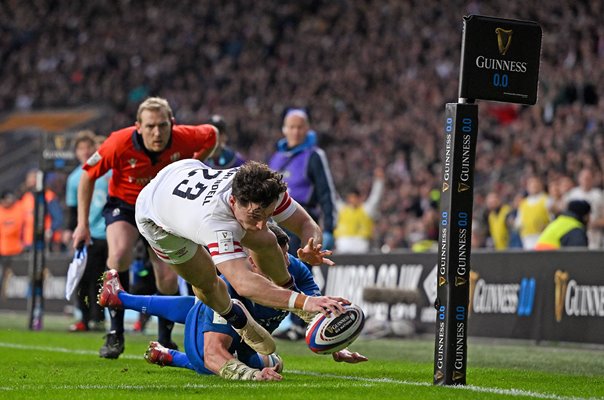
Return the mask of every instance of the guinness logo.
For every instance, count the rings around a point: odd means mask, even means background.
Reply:
[[[472,310],[473,299],[476,283],[479,278],[480,275],[476,272],[474,271],[470,271],[470,282],[469,295],[469,299],[468,316],[471,312]]]
[[[447,284],[447,282],[445,278],[441,276],[440,275],[438,282],[439,280],[439,286],[443,286]]]
[[[66,144],[66,140],[65,136],[61,135],[56,135],[53,137],[54,141],[54,145],[56,150],[62,150],[65,148]]]
[[[439,381],[443,379],[444,378],[444,374],[439,370],[435,373],[434,377],[435,381]]]
[[[456,381],[461,379],[464,378],[465,374],[465,373],[458,371],[453,371],[452,377],[453,381]]]
[[[462,182],[458,183],[458,192],[462,192],[466,191],[470,189],[470,186],[464,183],[460,183]]]
[[[502,28],[496,28],[495,31],[497,38],[498,48],[500,55],[506,55],[507,52],[510,46],[513,32],[513,30],[506,30]]]
[[[442,191],[442,192],[446,192],[449,188],[449,184],[447,182],[443,182]]]
[[[569,273],[561,270],[556,270],[554,275],[555,289],[555,318],[557,322],[560,322],[562,319],[564,308],[565,296],[569,279]]]
[[[467,282],[468,281],[464,278],[459,276],[456,276],[455,279],[455,287],[465,285]]]

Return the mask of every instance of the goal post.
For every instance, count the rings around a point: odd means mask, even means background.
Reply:
[[[435,385],[466,385],[468,319],[469,315],[471,250],[475,161],[478,130],[478,105],[473,102],[478,99],[532,105],[537,101],[538,76],[542,33],[540,26],[535,22],[503,19],[476,15],[464,16],[460,71],[459,102],[445,105],[444,146],[442,153],[442,176],[437,270],[436,324],[433,381]]]

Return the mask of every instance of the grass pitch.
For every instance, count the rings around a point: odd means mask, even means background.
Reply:
[[[432,385],[433,361],[433,338],[401,340],[358,340],[350,348],[369,357],[370,362],[354,365],[333,362],[331,357],[312,354],[302,342],[278,341],[278,350],[285,363],[284,380],[280,382],[231,382],[212,376],[201,376],[191,371],[147,364],[142,357],[148,342],[154,336],[131,333],[126,335],[126,352],[117,361],[98,358],[98,349],[102,343],[102,333],[65,333],[69,321],[66,317],[45,316],[45,331],[33,332],[26,330],[26,316],[0,312],[0,399],[164,399],[187,398],[254,399],[367,399],[504,399],[604,399],[604,349],[600,347],[538,346],[528,343],[503,343],[470,338],[468,356],[468,385],[464,387],[436,387]],[[182,346],[182,335],[177,332],[174,339]]]

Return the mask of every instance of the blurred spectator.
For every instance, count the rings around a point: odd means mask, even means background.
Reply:
[[[360,192],[357,188],[352,189],[347,193],[345,202],[341,201],[337,201],[338,216],[336,228],[334,232],[337,253],[366,253],[369,251],[374,232],[374,221],[378,215],[377,213],[380,201],[384,192],[385,180],[384,172],[382,168],[375,168],[372,183],[371,192],[364,202]]]
[[[522,249],[523,245],[521,237],[519,232],[515,225],[518,213],[519,206],[524,197],[522,193],[518,193],[514,195],[512,202],[512,207],[510,211],[506,220],[506,223],[509,229],[509,241],[508,248],[513,249]]]
[[[549,179],[547,183],[547,193],[551,200],[552,204],[551,209],[551,213],[554,218],[560,214],[565,210],[566,205],[566,201],[564,197],[564,193],[562,191],[562,187],[561,183],[562,177],[556,176]]]
[[[61,234],[63,223],[63,209],[57,196],[53,190],[46,187],[44,192],[45,204],[44,232],[45,240],[49,248],[53,250],[60,248],[62,239]],[[34,234],[35,193],[37,180],[43,179],[41,171],[34,169],[28,172],[21,188],[21,196],[20,201],[25,217],[25,225],[23,237],[25,250],[30,250],[33,244]]]
[[[571,177],[567,175],[563,175],[559,177],[558,184],[560,193],[564,198],[569,191],[575,187],[575,183]]]
[[[604,197],[601,189],[595,187],[593,172],[588,168],[584,168],[579,173],[577,181],[578,185],[569,191],[565,197],[565,201],[580,200],[585,200],[591,205],[591,211],[587,234],[589,238],[589,249],[600,249],[604,247]]]
[[[105,222],[102,212],[107,199],[110,171],[101,178],[95,181],[90,206],[89,223],[91,235],[91,242],[87,247],[88,258],[84,273],[78,287],[76,305],[81,314],[81,320],[71,325],[68,330],[75,332],[92,330],[104,331],[104,309],[97,304],[96,299],[97,294],[102,285],[102,280],[99,279],[105,270],[105,261],[108,257]],[[64,233],[64,241],[71,249],[71,236],[77,224],[78,187],[83,171],[82,167],[86,162],[96,151],[98,142],[97,137],[92,131],[86,130],[77,133],[74,143],[74,151],[79,164],[69,175],[67,179],[65,200],[69,217],[67,227]]]
[[[24,247],[23,240],[25,218],[21,205],[17,200],[15,193],[10,190],[4,190],[0,196],[0,264],[5,267],[10,264],[10,258],[21,253]]]
[[[270,159],[268,165],[274,170],[281,172],[288,187],[288,192],[310,215],[317,222],[322,221],[321,226],[323,230],[323,249],[329,250],[334,247],[334,239],[333,234],[337,217],[335,196],[335,189],[328,162],[324,151],[316,145],[316,134],[310,130],[308,111],[297,108],[290,108],[284,114],[282,132],[285,137],[278,142],[277,151]],[[290,243],[289,252],[295,256],[298,248],[303,247],[296,235],[290,234]]]
[[[471,243],[472,248],[476,249],[477,248],[485,247],[488,235],[488,224],[485,224],[483,220],[479,218],[473,218],[472,222]]]
[[[508,221],[508,217],[512,209],[509,205],[503,204],[497,192],[490,192],[486,198],[486,204],[488,211],[488,228],[490,239],[492,243],[492,247],[496,250],[504,250],[508,248],[510,239],[510,235]]]
[[[586,227],[589,221],[590,205],[586,200],[571,200],[568,204],[566,211],[560,215],[546,227],[539,238],[535,248],[537,250],[554,250],[563,247],[588,247],[588,239],[586,231]]]
[[[438,230],[440,221],[438,211],[433,207],[429,207],[423,211],[421,219],[417,221],[417,230],[415,233],[416,237],[414,240],[413,235],[410,235],[411,245],[411,250],[414,252],[430,252],[438,250]]]
[[[521,0],[468,2],[463,0],[340,2],[320,1],[302,2],[259,0],[252,2],[186,1],[156,2],[140,7],[139,2],[38,2],[34,8],[27,2],[0,2],[0,43],[0,106],[3,111],[71,107],[94,103],[108,107],[108,118],[101,119],[95,129],[110,132],[117,126],[128,126],[140,100],[148,93],[162,95],[174,105],[179,121],[194,122],[218,112],[229,122],[229,143],[248,159],[265,160],[270,156],[270,148],[285,99],[313,106],[316,129],[329,160],[336,188],[352,187],[356,181],[369,178],[378,159],[386,168],[388,179],[379,211],[384,218],[376,223],[376,240],[388,250],[411,246],[403,231],[411,219],[419,219],[406,196],[417,195],[417,185],[440,186],[443,106],[456,96],[462,15],[479,14],[539,21],[545,33],[541,52],[539,100],[536,106],[480,105],[480,136],[475,176],[477,197],[496,189],[505,204],[521,191],[522,176],[530,173],[549,178],[551,173],[576,177],[580,169],[598,167],[604,153],[604,76],[603,1],[526,2]],[[154,52],[138,52],[142,38]],[[475,200],[476,215],[485,210],[485,204]]]
[[[207,123],[216,127],[219,131],[219,144],[211,155],[203,161],[205,164],[215,169],[226,169],[241,166],[245,161],[242,155],[238,152],[230,148],[227,144],[228,140],[227,126],[223,117],[217,114],[212,116]]]
[[[531,176],[527,179],[526,186],[527,196],[521,200],[519,206],[515,224],[519,231],[524,249],[534,249],[540,234],[550,222],[550,216],[551,200],[543,189],[543,184],[540,178],[536,176]]]

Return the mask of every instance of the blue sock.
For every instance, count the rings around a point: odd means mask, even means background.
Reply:
[[[247,322],[247,318],[244,312],[239,305],[233,303],[230,311],[224,314],[220,315],[228,321],[234,328],[239,329],[243,328]]]
[[[171,364],[169,366],[194,370],[194,369],[190,361],[185,353],[174,350],[169,350],[169,353],[173,356],[173,360]]]
[[[123,304],[124,308],[141,312],[145,314],[153,315],[167,319],[176,322],[184,324],[188,313],[195,303],[195,297],[191,296],[157,296],[133,295],[121,291],[118,295]]]
[[[172,340],[171,336],[173,327],[174,327],[174,323],[172,319],[162,318],[164,317],[159,317],[157,322],[158,326],[158,342],[164,346],[172,348],[175,343]],[[169,296],[171,295],[166,295],[158,292],[155,296]],[[178,292],[174,294],[171,296],[173,297],[179,296]]]

